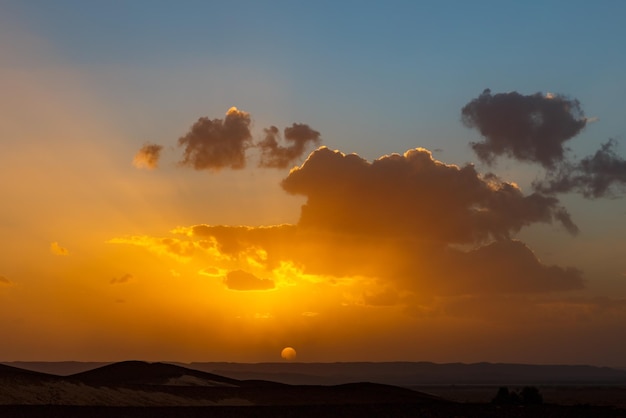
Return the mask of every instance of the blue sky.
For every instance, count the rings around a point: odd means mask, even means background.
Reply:
[[[626,85],[622,76],[626,59],[620,52],[625,34],[621,18],[625,6],[620,2],[602,2],[596,5],[570,1],[528,2],[352,2],[247,1],[239,2],[62,2],[5,2],[5,16],[45,39],[61,60],[87,74],[94,89],[115,104],[141,102],[145,111],[161,115],[171,113],[173,118],[210,114],[232,104],[256,114],[287,120],[297,119],[320,127],[329,145],[373,157],[418,145],[447,150],[458,163],[468,138],[476,137],[458,123],[460,107],[487,87],[496,92],[516,90],[526,94],[542,91],[559,92],[580,99],[587,114],[600,116],[602,123],[588,129],[593,141],[625,135],[620,119],[626,105]],[[250,84],[247,89],[236,86],[242,80]]]

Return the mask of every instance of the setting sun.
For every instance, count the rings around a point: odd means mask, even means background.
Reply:
[[[292,361],[296,359],[297,354],[295,349],[291,347],[285,347],[281,352],[281,358],[288,361]]]

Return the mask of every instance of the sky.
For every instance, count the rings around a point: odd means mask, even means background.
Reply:
[[[293,347],[302,362],[370,361],[500,362],[626,366],[626,203],[626,78],[624,3],[569,1],[238,1],[0,1],[0,233],[0,361],[281,361],[282,348]]]

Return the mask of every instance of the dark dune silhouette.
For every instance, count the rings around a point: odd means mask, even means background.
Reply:
[[[17,380],[21,382],[34,382],[49,381],[60,380],[62,379],[58,376],[37,371],[22,369],[20,368],[2,364],[0,364],[0,380]]]
[[[91,370],[68,376],[68,380],[81,382],[93,386],[107,386],[141,384],[146,385],[167,385],[178,386],[182,385],[197,386],[228,386],[237,387],[241,385],[240,381],[214,374],[165,363],[150,363],[139,361],[125,361],[104,366]]]
[[[23,370],[9,366],[0,367],[0,404],[34,404],[125,406],[177,406],[254,405],[285,405],[363,403],[419,403],[444,402],[440,398],[405,388],[375,383],[355,383],[333,386],[301,385],[297,386],[262,380],[239,380],[172,364],[135,361],[128,361],[107,365],[87,371],[64,377]]]
[[[149,363],[138,361],[127,361],[108,365],[66,377],[70,381],[80,382],[92,386],[127,387],[164,391],[169,393],[197,399],[201,398],[215,400],[222,398],[243,398],[256,405],[267,404],[344,403],[347,399],[357,403],[442,401],[439,398],[408,389],[382,384],[365,382],[353,383],[331,386],[307,385],[295,386],[258,379],[240,380],[167,363]]]

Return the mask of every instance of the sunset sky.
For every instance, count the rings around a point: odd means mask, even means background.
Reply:
[[[43,1],[0,0],[0,361],[110,360],[280,362],[283,347],[295,347],[298,362],[397,361],[562,363],[626,366],[626,57],[624,49],[626,3],[619,1],[430,1]]]

